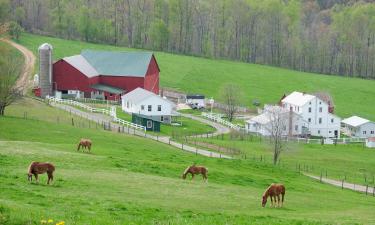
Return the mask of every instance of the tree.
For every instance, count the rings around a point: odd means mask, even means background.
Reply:
[[[225,108],[224,110],[227,117],[229,121],[232,121],[236,112],[238,111],[242,98],[243,94],[241,91],[240,87],[234,84],[229,83],[224,85],[221,91],[221,101],[225,104]]]
[[[270,140],[273,147],[273,161],[274,165],[276,165],[279,159],[281,152],[285,149],[285,145],[286,143],[283,139],[287,132],[287,127],[289,119],[289,114],[284,108],[277,106],[270,106],[265,112],[270,122],[270,124],[268,128],[270,133]]]
[[[16,87],[15,82],[18,76],[20,71],[19,69],[19,65],[22,65],[22,62],[19,62],[19,60],[15,60],[10,53],[10,50],[3,47],[0,50],[2,53],[0,57],[0,116],[4,115],[5,108],[14,102],[21,94],[21,87]]]
[[[18,40],[23,30],[23,28],[16,22],[13,21],[9,23],[9,33],[11,36],[13,38],[17,40]]]

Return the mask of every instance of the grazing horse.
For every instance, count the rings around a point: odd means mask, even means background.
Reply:
[[[192,176],[192,180],[194,177],[194,175],[198,174],[202,174],[203,178],[203,180],[207,181],[208,177],[207,178],[208,169],[202,166],[199,166],[194,165],[187,167],[184,172],[182,176],[183,179],[186,179],[187,174],[190,173]]]
[[[285,186],[282,184],[271,184],[266,190],[263,195],[262,198],[262,207],[266,207],[265,206],[267,202],[267,199],[270,195],[271,201],[271,208],[275,203],[276,205],[276,196],[277,198],[277,203],[279,207],[280,205],[280,193],[282,197],[281,202],[281,206],[283,205],[285,192]]]
[[[77,148],[77,152],[78,150],[79,152],[81,145],[83,149],[89,148],[88,149],[89,153],[91,149],[92,141],[89,139],[84,139],[82,138],[79,143]]]
[[[50,181],[53,181],[53,173],[55,170],[54,164],[48,163],[33,162],[29,165],[28,172],[28,179],[31,183],[32,179],[33,174],[34,175],[37,183],[38,181],[38,174],[40,174],[47,173],[48,177],[47,185],[48,183],[49,185]]]

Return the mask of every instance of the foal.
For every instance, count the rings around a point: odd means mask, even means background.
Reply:
[[[277,198],[277,205],[280,206],[280,193],[282,197],[281,202],[281,208],[284,202],[285,188],[283,184],[271,184],[266,190],[263,195],[262,198],[262,207],[266,207],[265,206],[267,202],[267,199],[270,195],[271,203],[271,207],[275,205],[273,204],[276,204],[276,196]]]
[[[83,149],[89,148],[88,149],[89,153],[91,149],[92,141],[89,139],[84,139],[82,138],[79,143],[77,147],[77,152],[78,150],[79,152],[81,145]]]
[[[184,172],[182,176],[183,179],[186,179],[187,174],[190,173],[192,176],[192,180],[194,177],[194,175],[198,174],[202,174],[203,178],[203,180],[207,181],[208,177],[207,178],[208,169],[202,166],[199,166],[194,165],[187,167]]]
[[[40,174],[47,173],[48,177],[47,185],[48,183],[49,185],[50,181],[53,181],[53,173],[55,170],[54,164],[48,163],[33,162],[29,165],[28,172],[28,179],[31,183],[32,179],[33,174],[34,175],[37,183],[38,181],[38,174]]]

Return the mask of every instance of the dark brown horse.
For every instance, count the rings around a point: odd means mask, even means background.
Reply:
[[[78,150],[79,152],[81,145],[83,149],[89,148],[88,149],[89,153],[91,150],[92,141],[89,139],[84,139],[82,138],[79,143],[77,148],[77,152]]]
[[[55,170],[54,164],[48,163],[33,162],[29,165],[28,172],[28,179],[31,183],[32,179],[33,174],[34,175],[37,183],[38,181],[38,174],[40,174],[47,173],[48,177],[47,185],[48,183],[49,185],[50,181],[53,181],[53,173]]]
[[[194,177],[194,175],[198,174],[202,174],[203,178],[203,180],[207,181],[208,177],[207,178],[208,169],[202,166],[199,166],[194,165],[187,167],[184,172],[182,176],[183,179],[186,179],[187,174],[190,173],[192,176],[192,180]]]
[[[285,188],[283,184],[271,184],[266,190],[263,195],[262,198],[262,207],[265,207],[268,197],[272,198],[271,199],[271,207],[275,205],[273,204],[276,204],[276,197],[278,206],[280,206],[280,193],[282,197],[281,202],[281,206],[283,205],[285,192]]]

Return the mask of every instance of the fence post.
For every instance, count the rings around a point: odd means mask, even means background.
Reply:
[[[342,190],[344,187],[344,178],[342,181]]]
[[[320,179],[321,184],[322,182],[322,176],[323,174],[321,170]]]
[[[368,193],[368,184],[366,184],[366,196]]]
[[[168,143],[170,146],[170,138],[168,138]]]
[[[181,146],[182,144],[182,151],[183,149],[184,144],[182,142]]]
[[[71,118],[72,126],[74,126],[74,121],[73,117]]]

